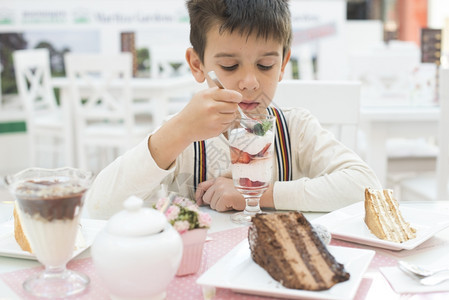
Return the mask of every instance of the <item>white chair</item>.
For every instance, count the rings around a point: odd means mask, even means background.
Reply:
[[[357,140],[360,109],[360,83],[347,81],[314,81],[292,80],[282,80],[278,86],[273,103],[281,108],[296,107],[303,107],[311,111],[312,114],[316,116],[322,125],[332,131],[341,142],[353,150],[357,150]]]
[[[449,68],[440,68],[439,73],[439,92],[440,114],[438,136],[438,140],[437,142],[439,149],[436,162],[436,171],[429,174],[422,174],[419,176],[405,180],[400,183],[400,194],[402,200],[449,200],[449,188],[448,184],[449,178],[449,134],[446,132],[449,127]]]
[[[70,81],[71,95],[75,105],[75,121],[77,152],[77,163],[80,168],[89,169],[95,172],[99,171],[119,155],[139,142],[153,129],[150,123],[136,123],[133,107],[133,97],[130,83],[132,71],[132,57],[130,53],[122,53],[114,55],[92,54],[77,54],[67,53],[65,57],[66,72]]]
[[[13,53],[14,66],[17,86],[21,100],[25,107],[27,133],[29,137],[29,152],[30,158],[29,162],[30,166],[50,167],[73,166],[74,162],[73,151],[73,128],[67,114],[67,110],[57,104],[51,84],[50,59],[49,53],[47,49],[34,49],[32,50],[18,50]]]

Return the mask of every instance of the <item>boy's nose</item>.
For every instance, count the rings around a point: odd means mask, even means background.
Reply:
[[[242,78],[239,83],[239,87],[242,91],[244,90],[248,90],[250,91],[255,90],[259,87],[259,83],[254,73],[247,72]]]

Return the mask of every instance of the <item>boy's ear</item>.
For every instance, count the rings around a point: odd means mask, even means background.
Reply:
[[[290,59],[291,55],[291,49],[289,49],[289,50],[286,54],[284,59],[282,63],[281,70],[279,78],[279,80],[280,82],[283,78],[286,66]]]
[[[205,81],[205,76],[203,70],[201,61],[198,55],[195,50],[191,47],[186,50],[186,55],[185,55],[187,63],[188,63],[192,74],[195,78],[197,82],[201,83]]]

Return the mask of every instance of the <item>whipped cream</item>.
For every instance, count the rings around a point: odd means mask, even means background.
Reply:
[[[244,164],[238,163],[232,164],[231,168],[232,172],[232,176],[238,181],[241,178],[247,178],[251,180],[251,181],[270,182],[272,177],[272,156],[269,156],[262,159],[254,159],[248,164]]]
[[[266,132],[264,136],[260,136],[249,132],[243,128],[239,128],[230,131],[229,140],[230,145],[240,150],[248,153],[251,155],[255,155],[259,153],[266,145],[272,143],[273,139],[273,131],[270,130]]]
[[[31,249],[41,263],[47,266],[63,266],[71,259],[75,248],[75,243],[79,228],[78,224],[81,214],[76,215],[73,219],[54,219],[50,221],[37,215],[32,216],[19,209],[18,211],[20,219],[23,225],[23,229],[26,236],[30,243]]]

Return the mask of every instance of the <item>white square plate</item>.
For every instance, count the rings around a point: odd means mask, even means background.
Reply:
[[[449,215],[435,211],[418,209],[400,205],[400,211],[406,222],[409,222],[411,226],[417,230],[417,234],[416,238],[400,243],[392,242],[380,239],[371,233],[364,221],[365,211],[363,201],[348,206],[312,220],[311,224],[321,224],[327,228],[334,238],[371,246],[392,250],[409,250],[413,249],[430,238],[443,229],[449,226]]]
[[[346,271],[350,273],[350,280],[336,284],[331,289],[322,291],[311,291],[291,289],[286,288],[276,281],[262,268],[252,260],[247,239],[240,243],[197,279],[197,284],[210,287],[225,288],[238,292],[249,294],[282,298],[297,299],[325,299],[329,300],[352,299],[355,295],[362,279],[363,275],[370,263],[375,253],[374,251],[370,250],[342,247],[328,246],[330,252],[338,262],[344,264]]]
[[[10,220],[0,224],[0,256],[4,256],[18,258],[36,260],[36,256],[26,251],[23,251],[17,243],[14,237],[14,220]],[[74,250],[73,257],[76,257],[91,246],[96,236],[99,232],[105,226],[106,222],[105,220],[81,219],[81,230],[85,243],[80,247]]]

